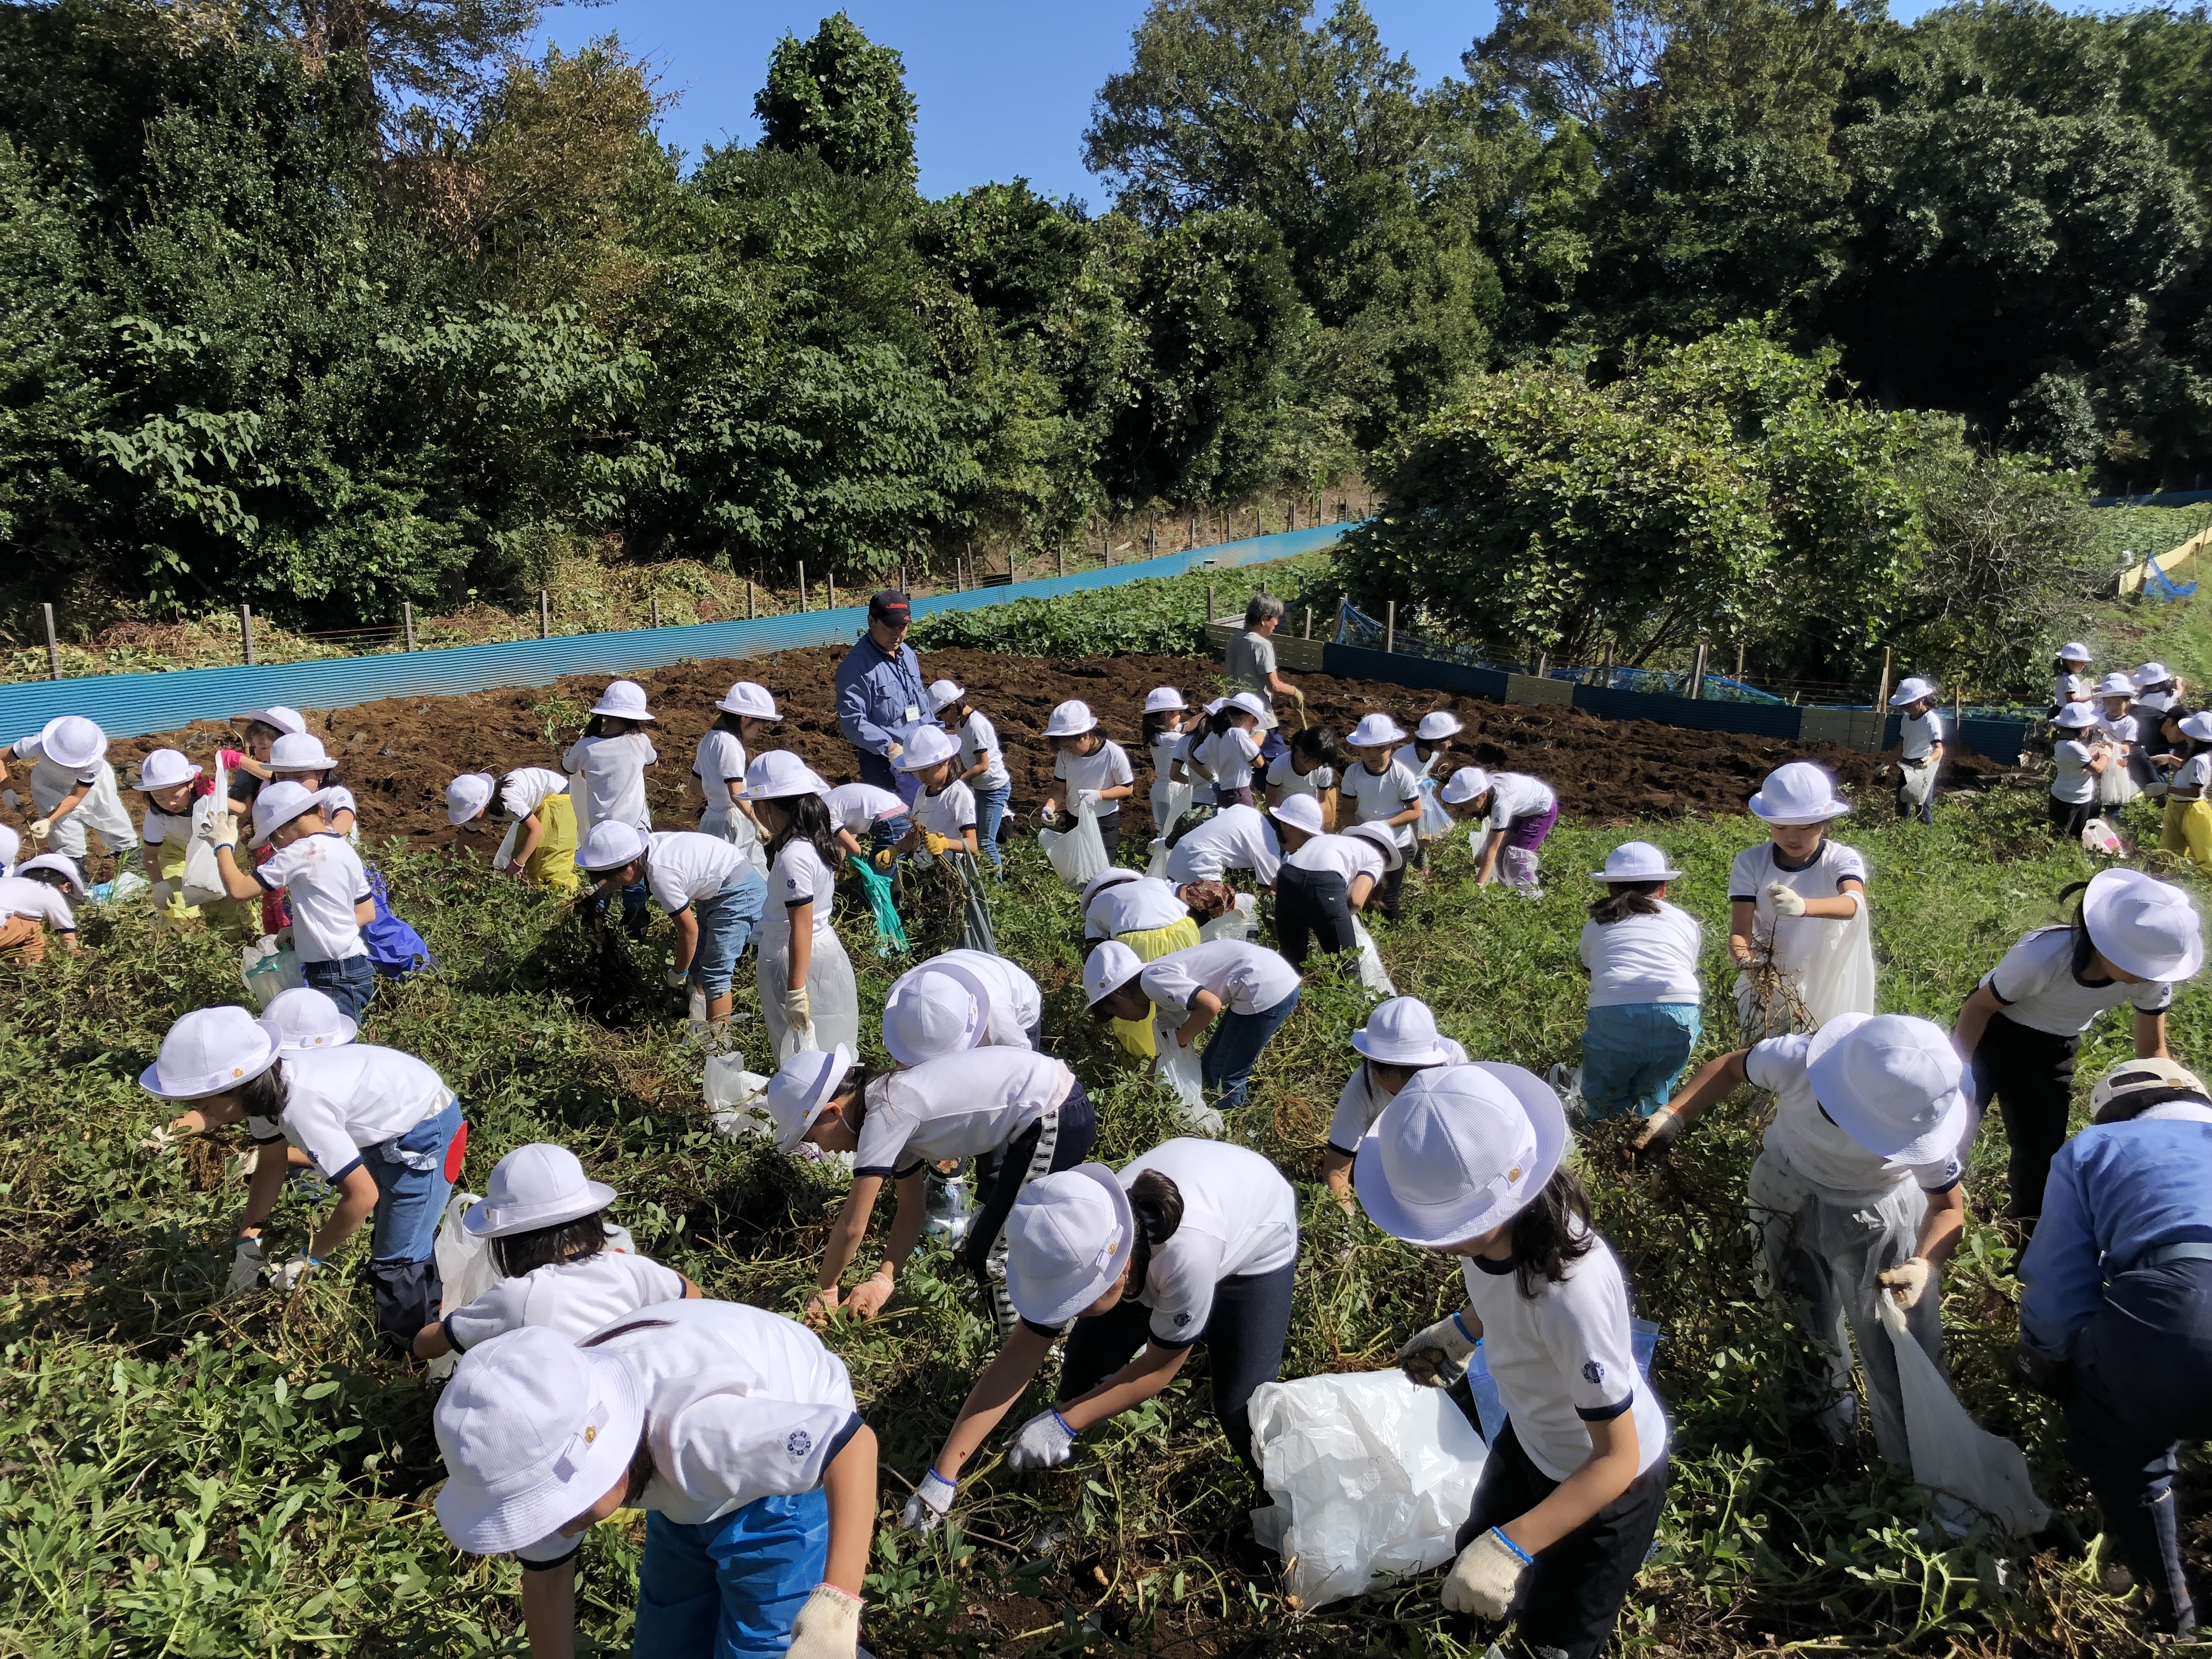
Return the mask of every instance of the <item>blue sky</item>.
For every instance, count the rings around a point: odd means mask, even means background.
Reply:
[[[1097,210],[1109,205],[1104,188],[1083,168],[1079,143],[1097,87],[1128,62],[1130,34],[1145,11],[1145,0],[849,0],[844,9],[873,40],[901,50],[920,107],[917,137],[921,190],[932,198],[1020,174],[1048,194],[1085,197]],[[681,99],[663,119],[662,136],[695,157],[704,144],[753,141],[758,130],[750,110],[775,41],[786,33],[810,35],[836,0],[611,0],[611,3],[549,11],[545,37],[568,48],[611,32],[657,69],[663,90]],[[1386,44],[1412,58],[1425,85],[1458,70],[1459,54],[1490,27],[1495,10],[1486,0],[1367,0]],[[1914,16],[1929,0],[1901,0],[1892,14]]]

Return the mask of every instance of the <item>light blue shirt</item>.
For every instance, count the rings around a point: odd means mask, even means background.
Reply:
[[[910,729],[930,720],[929,702],[915,651],[902,642],[895,653],[886,653],[866,633],[836,669],[835,682],[837,715],[843,735],[854,747],[881,757]]]

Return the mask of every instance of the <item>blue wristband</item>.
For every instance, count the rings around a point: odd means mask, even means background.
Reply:
[[[1068,1425],[1054,1407],[1050,1412],[1055,1421],[1069,1437],[1072,1441],[1079,1437],[1079,1432]]]
[[[1455,1310],[1451,1316],[1453,1323],[1465,1339],[1472,1344],[1479,1344],[1480,1339],[1468,1332],[1460,1312]]]
[[[1522,1563],[1528,1567],[1535,1565],[1532,1556],[1523,1550],[1498,1527],[1494,1527],[1491,1529],[1491,1534],[1499,1540],[1509,1551]]]

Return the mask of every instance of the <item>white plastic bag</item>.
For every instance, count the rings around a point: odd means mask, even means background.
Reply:
[[[1150,788],[1150,803],[1155,824],[1156,836],[1164,838],[1191,803],[1194,792],[1191,785],[1175,783],[1164,777],[1156,777]]]
[[[2034,1491],[2025,1454],[2015,1443],[1983,1430],[1956,1397],[1941,1371],[1910,1334],[1903,1311],[1886,1294],[1878,1300],[1878,1312],[1895,1352],[1915,1480],[1933,1492],[1963,1501],[2020,1537],[2039,1533],[2050,1521],[2050,1510]]]
[[[1226,1126],[1221,1114],[1206,1103],[1200,1048],[1182,1047],[1178,1036],[1179,1023],[1157,1012],[1153,1021],[1157,1074],[1173,1090],[1181,1103],[1186,1126],[1200,1134],[1218,1137]]]
[[[1210,920],[1200,927],[1201,943],[1226,939],[1249,942],[1257,939],[1259,932],[1255,895],[1238,893],[1235,895],[1235,908],[1231,911]]]
[[[241,950],[240,969],[243,981],[264,1010],[283,991],[301,987],[306,983],[287,931],[265,936]]]
[[[1422,842],[1435,841],[1449,835],[1455,826],[1453,817],[1439,800],[1437,781],[1432,778],[1423,778],[1419,784],[1421,811],[1415,826],[1417,839]]]
[[[1352,927],[1358,955],[1359,980],[1364,989],[1378,997],[1386,999],[1396,996],[1395,986],[1381,960],[1377,948],[1361,921],[1354,916]]]
[[[705,1063],[704,1097],[715,1133],[731,1137],[772,1133],[773,1126],[766,1109],[765,1094],[769,1079],[746,1069],[743,1054],[708,1056]]]
[[[495,872],[503,872],[514,858],[522,823],[520,818],[511,822],[494,855],[492,866]]]
[[[1421,1388],[1393,1370],[1263,1382],[1250,1397],[1253,1449],[1273,1504],[1252,1514],[1258,1540],[1283,1556],[1289,1589],[1309,1609],[1361,1593],[1388,1577],[1430,1571],[1452,1559],[1456,1530],[1466,1521],[1486,1453],[1481,1438],[1445,1390]]]
[[[1146,871],[1147,877],[1156,879],[1166,879],[1169,851],[1164,838],[1155,837],[1150,844],[1150,857]]]
[[[457,1189],[451,1194],[434,1242],[434,1255],[442,1286],[438,1316],[442,1318],[483,1296],[501,1277],[492,1260],[486,1238],[467,1233],[462,1224],[466,1212],[482,1200],[478,1194]],[[432,1381],[449,1376],[458,1364],[459,1354],[451,1352],[429,1363],[427,1374]]]
[[[1080,889],[1109,866],[1094,813],[1086,809],[1073,814],[1073,827],[1063,832],[1040,829],[1037,838],[1058,874],[1066,884]]]

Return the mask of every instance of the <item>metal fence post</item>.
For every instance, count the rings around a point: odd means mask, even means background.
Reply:
[[[1387,654],[1395,651],[1395,603],[1394,599],[1386,602],[1386,627],[1384,649]]]
[[[1304,608],[1304,638],[1310,641],[1312,638],[1312,610],[1310,605]]]
[[[1216,601],[1216,590],[1214,582],[1209,580],[1206,587],[1206,621],[1209,625],[1217,618],[1218,608]]]
[[[410,602],[403,601],[403,623],[405,651],[414,653],[417,648],[415,624]]]
[[[1877,719],[1885,712],[1891,679],[1892,662],[1892,648],[1885,647],[1880,679],[1873,706]]]
[[[650,596],[650,609],[651,626],[655,629],[661,627],[661,619],[660,608],[657,591]]]
[[[757,602],[755,583],[749,578],[745,583],[747,607],[747,618],[750,620],[757,618]]]
[[[799,609],[802,613],[808,610],[808,592],[805,564],[803,561],[797,562]]]
[[[1707,645],[1703,640],[1698,643],[1694,655],[1691,683],[1686,696],[1694,700],[1702,700],[1705,695],[1704,685],[1707,663]]]
[[[1064,542],[1056,550],[1058,575],[1064,577],[1066,574],[1066,552]]]
[[[252,623],[250,605],[240,604],[238,611],[240,627],[243,659],[246,665],[256,665],[256,658],[252,633]]]
[[[833,610],[837,608],[836,592],[833,571],[827,575],[826,580],[828,603],[827,608]]]
[[[50,670],[49,679],[58,681],[62,677],[54,610],[51,603],[42,605]]]
[[[541,586],[538,597],[539,622],[541,640],[550,637],[550,591]]]

